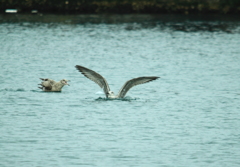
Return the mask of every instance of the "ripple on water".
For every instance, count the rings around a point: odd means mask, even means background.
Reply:
[[[5,89],[0,89],[0,92],[23,92],[27,91],[23,88],[3,88]]]
[[[120,21],[122,17],[128,18],[130,16],[106,16],[112,19],[95,20],[101,16],[70,15],[48,16],[31,15],[31,19],[18,15],[6,15],[6,17],[14,17],[17,21],[0,23],[0,75],[2,79],[0,86],[0,166],[14,167],[19,166],[42,166],[46,167],[59,166],[94,166],[149,166],[153,167],[162,166],[192,166],[196,167],[205,166],[239,166],[240,162],[239,142],[240,112],[239,102],[240,94],[240,55],[240,22],[211,19],[201,20],[190,19],[191,16],[178,16],[174,19],[165,15],[143,17],[142,15],[132,16],[130,20]],[[99,86],[83,77],[75,68],[77,64],[98,70],[99,73],[104,75],[109,82],[112,90],[118,89],[127,79],[142,76],[160,76],[161,80],[131,89],[128,93],[131,97],[126,97],[122,99],[106,99]],[[37,88],[40,76],[57,80],[64,78],[71,79],[71,87],[64,87],[63,92],[44,92]],[[71,20],[66,24],[63,20]]]

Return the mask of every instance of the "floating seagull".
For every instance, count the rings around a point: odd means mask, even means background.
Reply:
[[[152,81],[157,79],[161,77],[151,76],[142,77],[134,78],[132,79],[127,81],[120,90],[118,94],[119,95],[114,95],[114,92],[110,91],[109,85],[108,84],[104,77],[103,77],[99,74],[98,73],[87,68],[79,65],[74,66],[86,77],[93,81],[97,84],[102,88],[103,88],[104,92],[106,96],[106,98],[114,99],[119,98],[124,98],[124,97],[129,90],[131,88],[134,86]]]
[[[40,78],[43,82],[40,84],[39,85],[43,86],[41,87],[37,87],[39,88],[46,92],[61,92],[62,87],[66,85],[70,85],[67,82],[70,80],[63,79],[58,82],[55,81],[50,79],[46,79]]]

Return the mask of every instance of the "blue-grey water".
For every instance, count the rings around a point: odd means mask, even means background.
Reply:
[[[0,15],[0,22],[0,163],[0,167],[74,167],[78,166],[89,167],[110,167],[114,166],[123,167],[187,167],[240,167],[240,30],[240,20],[231,16],[227,17],[223,16],[200,17],[165,15],[161,16],[141,15],[118,15],[112,16],[82,15],[73,16],[65,15],[43,15]],[[81,65],[96,71],[106,78],[112,90],[116,93],[126,81],[132,78],[143,76],[157,76],[162,77],[155,81],[134,87],[127,93],[127,100],[105,100],[103,92],[99,86],[85,77],[75,69],[74,65]],[[70,85],[63,88],[61,93],[46,93],[38,89],[40,78],[50,78],[56,80],[67,79],[71,80]]]

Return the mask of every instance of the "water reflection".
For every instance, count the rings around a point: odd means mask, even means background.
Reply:
[[[34,26],[38,26],[42,24],[42,23],[46,23],[50,26],[61,24],[68,24],[72,25],[85,24],[123,24],[125,30],[137,30],[146,29],[167,30],[177,31],[192,32],[200,31],[211,32],[220,32],[218,31],[229,33],[240,33],[240,18],[238,17],[227,15],[222,16],[222,15],[167,15],[41,15],[43,14],[35,15],[20,15],[16,14],[10,15],[4,14],[0,16],[0,24],[7,23],[17,23],[23,26]]]
[[[233,33],[237,28],[239,26],[231,25],[226,23],[222,23],[206,22],[189,22],[180,24],[179,23],[168,25],[172,29],[177,31],[192,32],[203,31],[216,32],[221,31],[229,33]]]

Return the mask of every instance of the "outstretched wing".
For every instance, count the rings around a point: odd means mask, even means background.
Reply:
[[[102,88],[103,88],[104,92],[107,98],[107,95],[110,90],[109,86],[107,82],[104,77],[101,76],[101,75],[94,71],[82,66],[78,65],[74,66],[86,77],[93,81],[97,84]]]
[[[148,77],[140,77],[132,79],[126,82],[120,90],[118,94],[118,98],[124,98],[124,97],[129,90],[133,87],[137,85],[145,83],[158,79],[160,77],[150,76]]]

